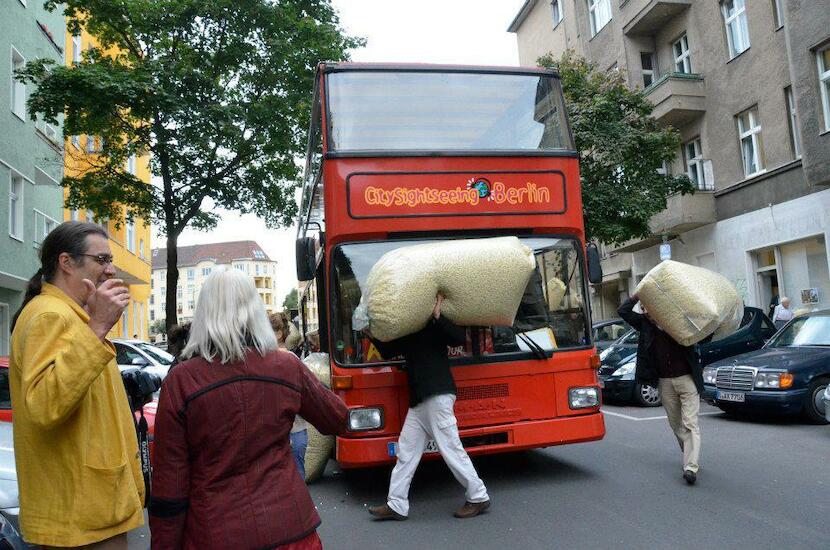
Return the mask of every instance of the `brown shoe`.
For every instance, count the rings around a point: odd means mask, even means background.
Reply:
[[[490,506],[490,500],[476,503],[471,502],[467,502],[458,510],[453,514],[457,518],[471,518],[480,514]]]
[[[368,512],[378,520],[390,520],[403,521],[407,519],[407,516],[399,514],[390,508],[387,503],[382,505],[368,507]]]

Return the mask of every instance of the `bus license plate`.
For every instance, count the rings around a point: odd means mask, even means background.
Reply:
[[[732,392],[718,391],[717,399],[720,401],[741,402],[745,402],[745,393],[739,392]]]
[[[435,441],[433,440],[429,440],[426,445],[424,452],[424,454],[431,453],[435,453],[439,452],[439,450]]]

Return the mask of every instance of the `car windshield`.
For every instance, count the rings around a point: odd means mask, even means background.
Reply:
[[[561,87],[558,79],[548,74],[477,73],[465,72],[373,71],[359,70],[333,73],[328,76],[330,121],[330,150],[342,152],[377,151],[570,150],[574,150],[567,124]]]
[[[467,345],[448,350],[451,357],[477,356],[484,364],[489,356],[511,352],[531,352],[526,339],[531,339],[543,349],[548,350],[585,346],[590,344],[584,293],[582,257],[578,252],[578,243],[574,239],[535,237],[520,239],[522,243],[534,250],[537,268],[526,289],[513,326],[467,327]],[[392,358],[382,358],[366,336],[352,328],[352,315],[359,303],[370,271],[383,254],[399,247],[429,242],[408,240],[347,244],[333,250],[333,296],[332,333],[333,355],[339,364],[350,365],[383,362]],[[564,282],[564,294],[557,292],[555,298],[548,293],[548,288],[556,288],[554,279]]]
[[[167,366],[172,365],[175,360],[174,356],[155,346],[143,342],[141,343],[136,343],[135,346],[161,364]]]
[[[767,347],[787,347],[810,346],[830,346],[830,316],[823,315],[797,318],[771,340]]]
[[[599,326],[597,329],[594,337],[595,341],[615,341],[632,328],[624,321],[619,321]]]

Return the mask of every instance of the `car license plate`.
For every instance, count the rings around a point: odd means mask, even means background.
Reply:
[[[718,391],[717,399],[721,401],[740,402],[745,402],[745,393],[739,392],[732,392]]]

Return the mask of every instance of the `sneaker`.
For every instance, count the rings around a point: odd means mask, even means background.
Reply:
[[[454,514],[455,517],[465,519],[474,517],[480,514],[490,506],[490,500],[476,503],[471,502],[467,502],[458,510]]]
[[[399,514],[389,507],[387,503],[382,505],[368,507],[368,512],[378,520],[390,520],[403,521],[407,519],[407,516]]]
[[[690,485],[694,485],[696,482],[697,477],[696,473],[690,470],[685,470],[683,476],[684,480]]]

